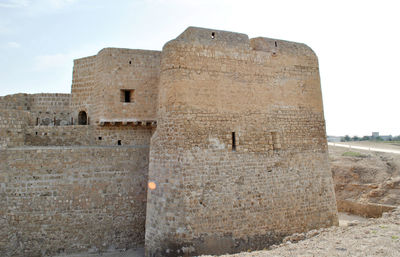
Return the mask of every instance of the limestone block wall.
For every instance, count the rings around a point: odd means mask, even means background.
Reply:
[[[118,121],[155,120],[156,114],[156,105],[158,92],[158,88],[160,57],[160,51],[154,51],[138,50],[114,48],[105,48],[95,56],[75,60],[74,65],[72,91],[72,102],[71,107],[73,111],[73,116],[76,121],[80,111],[84,111],[88,114],[90,124],[97,124],[101,121]],[[125,91],[129,91],[129,102],[126,102]]]
[[[156,189],[148,192],[146,227],[146,256],[169,256],[231,253],[252,249],[259,249],[278,242],[288,234],[338,224],[337,212],[331,174],[329,169],[318,65],[317,58],[311,49],[303,44],[264,38],[250,39],[243,34],[195,28],[188,28],[181,36],[165,45],[162,52],[158,107],[158,120],[157,129],[151,141],[149,179],[157,184]]]
[[[145,127],[119,126],[99,126],[91,125],[87,126],[77,125],[71,126],[55,126],[57,127],[40,126],[30,127],[26,129],[24,144],[28,146],[89,146],[102,145],[106,146],[127,145],[149,145],[153,129]]]
[[[148,146],[133,146],[111,147],[33,147],[0,149],[0,256],[53,256],[57,254],[93,251],[105,251],[111,249],[122,249],[143,246],[145,229],[146,190],[148,166]]]
[[[32,100],[31,95],[22,93],[17,94],[3,96],[0,96],[0,109],[6,109],[25,110],[30,110],[30,108],[32,104]]]
[[[25,140],[25,133],[26,127],[32,123],[32,118],[30,112],[22,110],[8,109],[0,109],[0,146],[10,146],[23,145]]]
[[[103,120],[107,121],[144,120],[155,120],[156,116],[156,108],[158,89],[160,58],[160,51],[137,50],[112,48],[105,48],[99,52],[97,58],[98,68],[96,78],[96,91],[93,92],[94,98],[93,104],[95,110],[93,114],[93,120],[96,122]],[[125,98],[124,91],[130,91],[130,102],[125,102]]]
[[[31,112],[35,119],[35,125],[42,125],[46,126],[51,125],[51,126],[70,125],[72,121],[71,118],[70,102],[71,96],[70,94],[62,94],[58,93],[54,94],[44,93],[39,94],[35,94],[31,95],[32,99]]]
[[[19,110],[30,111],[34,125],[45,125],[43,126],[52,125],[66,125],[70,124],[71,120],[70,109],[70,94],[64,94],[56,93],[52,94],[48,93],[42,93],[38,94],[17,94],[0,97],[0,109],[9,110]]]
[[[71,90],[71,110],[74,121],[75,120],[74,124],[77,124],[78,119],[78,115],[80,111],[84,111],[90,116],[92,112],[91,108],[92,106],[93,89],[96,85],[95,81],[96,67],[96,56],[91,56],[75,60],[74,59],[73,76]]]

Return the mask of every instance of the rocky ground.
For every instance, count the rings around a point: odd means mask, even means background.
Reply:
[[[332,172],[334,180],[336,195],[337,199],[348,200],[352,200],[363,203],[375,203],[400,206],[400,155],[351,149],[329,146],[329,152]],[[371,146],[382,148],[400,149],[399,146],[383,143],[372,143]],[[363,142],[365,146],[368,143]]]
[[[222,255],[228,257],[287,256],[300,256],[304,257],[313,256],[394,256],[400,256],[400,209],[392,213],[384,214],[382,218],[376,219],[370,219],[358,222],[354,221],[349,223],[348,226],[336,227],[315,231],[311,231],[305,234],[296,235],[292,236],[293,240],[289,237],[286,242],[278,246],[273,246],[271,250],[258,251],[246,253],[242,253],[231,255]],[[303,238],[307,238],[296,243],[292,241]]]

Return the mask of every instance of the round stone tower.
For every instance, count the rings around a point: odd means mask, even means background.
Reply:
[[[250,39],[244,34],[190,27],[177,38],[167,43],[162,50],[158,105],[158,125],[151,142],[149,170],[149,180],[157,185],[148,191],[146,226],[146,256],[171,256],[232,253],[250,249],[261,249],[281,241],[285,235],[338,224],[336,205],[331,175],[329,169],[318,64],[316,56],[310,48],[303,44],[265,38]]]

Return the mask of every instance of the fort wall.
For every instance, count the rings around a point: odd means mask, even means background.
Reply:
[[[70,105],[70,94],[62,94],[56,93],[52,94],[48,93],[42,93],[40,94],[17,94],[4,96],[0,97],[0,109],[7,110],[14,110],[27,111],[30,113],[33,124],[28,125],[52,125],[50,126],[59,125],[67,125],[71,124]]]
[[[78,120],[78,115],[80,111],[84,111],[90,114],[92,113],[93,93],[93,89],[96,85],[95,81],[96,73],[96,56],[91,56],[83,58],[74,60],[73,75],[71,90],[71,107],[73,119],[75,120],[76,125]]]
[[[31,112],[35,119],[35,125],[50,125],[54,126],[67,125],[71,125],[71,115],[70,102],[71,94],[43,94],[33,94],[32,99]]]
[[[44,256],[85,251],[94,252],[100,252],[108,250],[134,248],[144,245],[147,172],[148,168],[148,146],[122,146],[118,147],[30,147],[10,148],[0,151],[0,220],[0,256]]]
[[[137,126],[139,127],[125,126],[98,126],[90,125],[86,126],[78,125],[72,126],[64,126],[54,127],[42,126],[30,127],[26,129],[25,140],[25,145],[30,146],[97,146],[136,145],[149,145],[153,129],[150,127],[145,127]]]
[[[243,34],[195,28],[188,28],[181,36],[165,45],[162,52],[159,97],[159,108],[157,129],[151,141],[149,179],[157,184],[157,189],[148,192],[146,227],[146,256],[167,256],[233,253],[250,249],[260,249],[279,242],[285,235],[338,224],[336,205],[331,175],[329,169],[318,65],[317,58],[311,49],[302,44],[262,38],[250,40]]]
[[[5,109],[24,110],[30,110],[30,108],[32,104],[32,99],[31,95],[27,94],[20,93],[18,94],[8,95],[0,97],[0,109]]]
[[[75,60],[71,94],[22,94],[0,97],[0,205],[0,237],[0,256],[38,256],[87,251],[95,252],[146,245],[146,256],[172,256],[231,253],[264,248],[277,243],[290,234],[338,224],[336,205],[331,174],[329,170],[324,117],[317,56],[309,47],[303,44],[266,38],[249,39],[245,34],[190,27],[178,37],[165,45],[162,52],[126,49],[104,48],[97,55]],[[146,185],[149,179],[157,187],[147,193]]]
[[[27,111],[22,110],[8,109],[0,109],[0,147],[11,146],[20,146],[24,144],[25,138],[25,131],[28,125],[32,123],[31,113]]]
[[[76,60],[74,63],[74,77],[72,87],[72,102],[71,106],[74,111],[73,116],[75,120],[78,120],[78,115],[80,111],[84,111],[88,116],[90,124],[98,124],[101,122],[115,122],[152,121],[156,120],[156,107],[158,90],[160,55],[160,51],[134,50],[130,49],[104,48],[97,55]]]
[[[93,119],[95,122],[106,121],[126,121],[149,120],[156,120],[156,113],[158,90],[160,55],[160,51],[152,51],[127,49],[105,48],[97,55],[98,71],[96,75],[96,91],[93,92],[94,98],[94,108]],[[124,95],[129,91],[129,96]]]

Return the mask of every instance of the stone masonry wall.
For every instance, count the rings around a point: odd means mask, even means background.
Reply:
[[[149,181],[156,182],[157,188],[148,192],[146,227],[146,256],[170,256],[231,253],[252,249],[261,249],[281,241],[285,235],[338,224],[337,212],[331,174],[329,170],[323,111],[317,58],[310,48],[302,44],[264,38],[249,39],[243,34],[196,28],[189,28],[175,40],[168,42],[162,50],[157,129],[151,141],[149,172]]]
[[[38,94],[17,94],[4,96],[0,97],[0,109],[9,110],[14,110],[29,111],[31,115],[34,124],[39,125],[66,125],[70,124],[71,120],[70,109],[70,94],[62,94],[56,93],[52,94],[48,93],[42,93]]]
[[[69,253],[132,248],[144,245],[146,196],[146,190],[148,166],[148,146],[136,146],[104,147],[34,147],[12,148],[0,150],[0,207],[0,256],[8,257],[13,256],[30,257],[55,255],[61,253]]]
[[[149,120],[156,120],[156,108],[158,89],[160,58],[160,52],[156,51],[137,50],[127,49],[105,48],[98,53],[96,61],[97,65],[95,82],[96,87],[93,93],[93,107],[94,111],[91,115],[94,122],[104,121]],[[124,102],[124,94],[122,90],[127,90],[131,91],[130,102]]]
[[[74,124],[77,124],[78,118],[78,113],[81,111],[85,111],[90,117],[92,113],[91,107],[92,107],[93,88],[95,85],[96,56],[92,56],[75,60],[74,59],[73,76],[71,91],[71,106],[70,106],[73,118],[75,120]]]
[[[97,124],[101,121],[117,121],[156,120],[156,107],[158,91],[159,70],[160,60],[160,52],[156,51],[110,48],[104,48],[97,55],[80,59],[74,61],[74,66],[72,90],[72,102],[71,107],[74,119],[77,120],[79,111],[85,111],[88,115],[90,124]],[[130,92],[130,102],[125,102],[124,90]]]
[[[14,146],[18,145],[20,146],[24,144],[25,138],[25,131],[27,126],[32,123],[31,116],[30,112],[22,110],[6,109],[0,109],[0,146],[7,146],[11,145]]]
[[[35,125],[51,125],[55,126],[64,125],[71,125],[71,117],[70,102],[71,94],[53,94],[43,93],[41,94],[33,94],[32,97],[33,100],[31,108],[32,115],[35,116],[36,114]]]
[[[8,95],[0,97],[0,109],[6,109],[25,110],[30,110],[32,104],[32,100],[31,95],[27,94],[20,93],[18,94]]]
[[[25,136],[25,145],[30,146],[88,146],[101,145],[116,146],[120,141],[120,145],[149,145],[151,134],[152,136],[152,128],[125,126],[96,126],[92,125],[88,126],[78,125],[72,126],[59,126],[55,127],[41,126],[31,127],[27,128]]]

